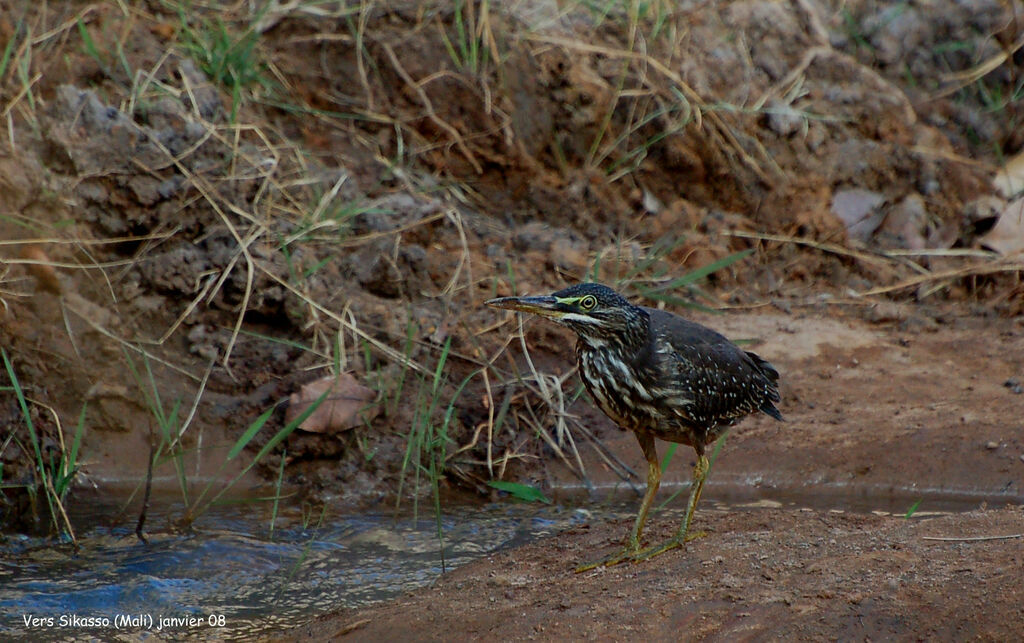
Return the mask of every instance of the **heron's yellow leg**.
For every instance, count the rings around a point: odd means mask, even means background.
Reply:
[[[621,550],[607,557],[577,567],[576,573],[590,570],[602,566],[610,566],[632,559],[640,550],[640,540],[648,515],[649,511],[659,487],[662,473],[653,436],[642,432],[636,432],[637,437],[648,463],[647,487],[631,533],[627,542]]]
[[[689,531],[695,510],[700,498],[710,467],[709,460],[705,455],[701,454],[694,468],[693,480],[683,523],[674,537],[660,545],[634,553],[630,558],[634,560],[645,560],[675,548],[680,547],[690,541],[704,536],[703,531],[692,534]]]

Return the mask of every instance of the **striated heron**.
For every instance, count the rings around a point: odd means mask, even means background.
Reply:
[[[744,351],[717,332],[669,312],[633,305],[610,287],[584,282],[545,296],[503,297],[486,301],[489,306],[539,315],[569,328],[577,334],[576,354],[581,378],[594,401],[618,425],[635,433],[648,463],[647,488],[625,548],[609,557],[578,567],[577,572],[631,560],[643,560],[680,546],[697,536],[689,534],[690,525],[708,473],[709,461],[704,451],[734,423],[750,413],[763,412],[780,421],[782,417],[774,403],[779,401],[778,373],[772,365],[752,352]],[[674,537],[659,546],[641,549],[642,532],[662,475],[654,438],[692,446],[698,455],[684,521]]]

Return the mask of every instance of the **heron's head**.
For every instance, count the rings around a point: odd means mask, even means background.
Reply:
[[[647,314],[642,308],[635,306],[609,287],[594,283],[580,283],[548,295],[539,296],[505,297],[490,300],[485,303],[490,306],[529,313],[550,319],[575,331],[583,341],[595,347],[630,340],[647,330]]]

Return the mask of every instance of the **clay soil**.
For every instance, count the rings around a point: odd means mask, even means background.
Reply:
[[[482,304],[493,295],[548,292],[590,278],[613,284],[632,299],[692,316],[761,354],[780,370],[784,423],[752,417],[734,428],[715,464],[696,526],[707,536],[651,561],[574,575],[575,565],[616,548],[630,524],[594,513],[589,525],[469,564],[394,602],[324,617],[288,636],[377,640],[504,639],[1014,639],[1023,632],[1024,518],[1024,261],[1005,214],[1018,197],[995,188],[1004,163],[1024,148],[1019,2],[849,2],[610,3],[607,13],[584,3],[272,3],[257,12],[252,4],[0,2],[0,110],[1,342],[24,395],[42,455],[61,462],[81,417],[84,429],[75,482],[64,502],[140,489],[154,455],[153,485],[174,491],[184,470],[193,489],[231,479],[261,453],[238,488],[281,480],[298,501],[352,510],[432,492],[412,475],[443,464],[442,499],[510,500],[486,484],[496,478],[532,486],[568,505],[595,484],[598,500],[630,495],[644,469],[634,438],[592,408],[572,371],[572,334],[549,324],[519,321]],[[0,398],[0,505],[4,532],[52,532],[61,526],[31,501],[44,486],[23,408],[9,389]],[[371,403],[320,431],[296,430],[278,443],[292,395],[314,379],[345,372]],[[666,493],[687,482],[693,454],[680,449],[665,476]],[[439,427],[417,456],[407,449],[411,431]],[[666,538],[676,525],[656,514],[646,537]],[[227,454],[267,410],[266,422],[238,455]],[[757,509],[725,509],[715,498],[759,502]],[[690,283],[684,277],[717,262],[721,268]]]

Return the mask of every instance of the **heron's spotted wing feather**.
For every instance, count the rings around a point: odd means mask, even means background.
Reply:
[[[651,340],[659,358],[650,362],[656,372],[648,373],[660,381],[659,389],[676,391],[676,397],[690,400],[684,411],[694,424],[710,427],[719,424],[728,424],[750,413],[762,411],[781,420],[781,416],[773,403],[779,401],[777,385],[778,373],[769,363],[755,354],[742,350],[719,333],[696,323],[663,311],[648,309],[652,332]]]

